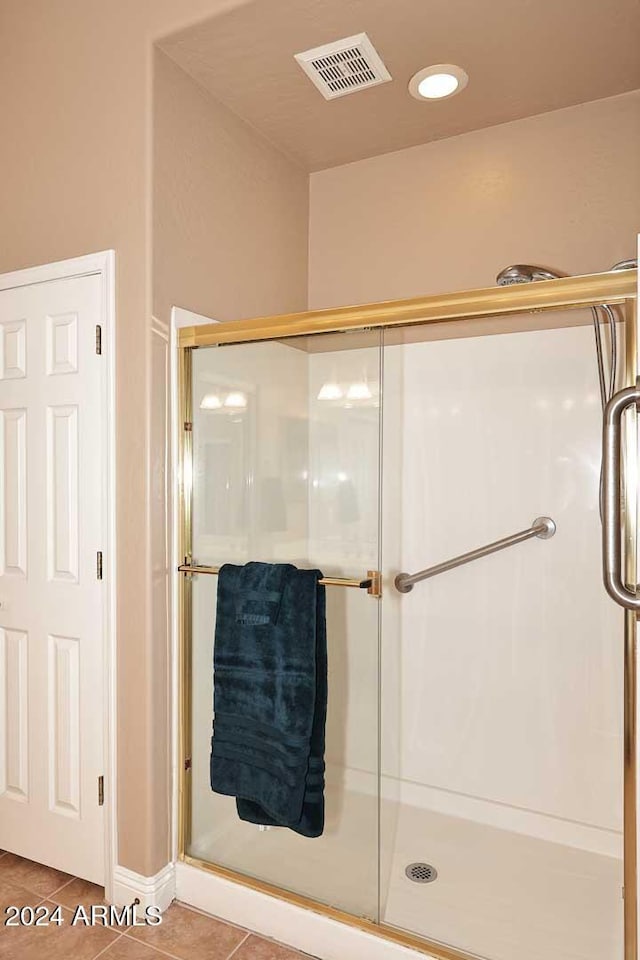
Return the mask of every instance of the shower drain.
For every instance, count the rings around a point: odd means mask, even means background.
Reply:
[[[424,862],[415,862],[408,865],[405,869],[406,876],[412,881],[418,883],[429,883],[435,881],[438,875],[436,868],[429,864]]]

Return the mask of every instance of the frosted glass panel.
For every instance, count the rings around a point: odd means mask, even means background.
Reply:
[[[598,497],[602,418],[592,329],[584,313],[585,326],[385,346],[383,575],[389,585],[398,571],[414,572],[528,527],[537,516],[552,516],[558,527],[552,540],[533,539],[418,584],[405,596],[386,589],[382,657],[382,921],[493,960],[595,960],[622,957],[622,749],[623,615],[602,588]],[[439,874],[433,883],[412,883],[404,871],[415,860],[431,864]]]
[[[371,333],[199,349],[193,353],[193,558],[197,564],[243,563],[252,560],[291,562],[302,567],[319,567],[326,576],[366,579],[368,569],[379,569],[380,335]],[[379,601],[358,588],[326,587],[329,690],[326,736],[326,822],[322,838],[308,840],[283,827],[264,830],[238,819],[234,799],[212,793],[208,782],[213,693],[213,651],[217,578],[200,574],[193,579],[191,825],[187,853],[363,916],[376,917],[378,900],[378,657]]]

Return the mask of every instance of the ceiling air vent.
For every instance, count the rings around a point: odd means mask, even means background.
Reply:
[[[295,55],[295,59],[327,100],[339,97],[392,80],[392,78],[365,32],[357,35],[333,42]]]

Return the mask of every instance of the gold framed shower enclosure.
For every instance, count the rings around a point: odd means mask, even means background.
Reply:
[[[467,960],[468,954],[378,922],[359,917],[188,854],[191,801],[191,717],[192,577],[201,573],[217,574],[217,566],[198,570],[192,556],[192,351],[199,348],[336,333],[378,330],[393,331],[399,342],[423,336],[425,327],[433,326],[433,337],[465,336],[461,321],[474,321],[473,335],[568,326],[566,318],[553,317],[560,311],[606,304],[618,307],[625,331],[625,356],[623,386],[635,386],[640,373],[639,344],[637,329],[637,270],[627,270],[416,298],[187,327],[178,330],[178,378],[180,438],[178,446],[178,540],[179,556],[184,559],[175,572],[179,579],[179,661],[178,665],[179,709],[178,857],[184,862],[227,879],[442,960]],[[624,960],[638,960],[637,809],[638,792],[637,681],[637,615],[631,610],[624,611],[624,792],[623,832],[624,882]],[[623,436],[622,529],[626,583],[634,588],[638,581],[637,518],[638,484],[638,411],[632,407],[627,413]],[[378,571],[367,571],[368,581],[334,579],[330,585],[364,587],[371,596],[381,597],[382,585]]]

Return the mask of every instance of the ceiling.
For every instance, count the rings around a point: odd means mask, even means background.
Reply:
[[[371,0],[256,0],[163,40],[160,47],[212,95],[242,117],[273,144],[307,170],[317,170],[640,88],[640,5],[634,0]],[[368,34],[393,77],[393,81],[327,102],[294,60],[295,53],[363,31]],[[418,69],[433,63],[454,63],[464,68],[470,77],[466,90],[448,100],[420,102],[408,95],[407,82]]]

